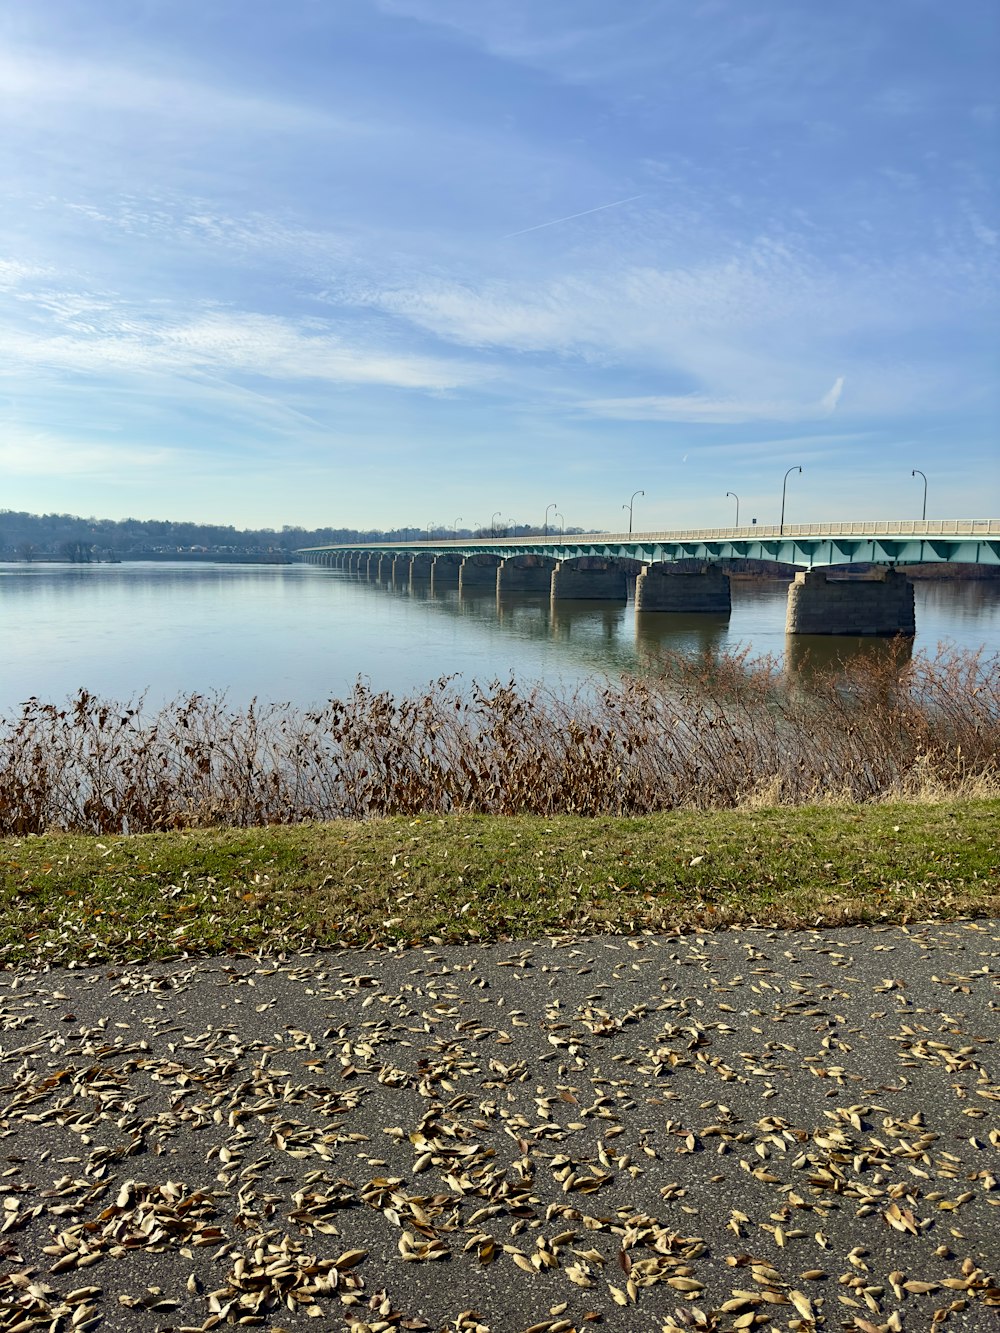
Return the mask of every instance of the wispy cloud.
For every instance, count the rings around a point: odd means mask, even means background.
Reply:
[[[94,112],[147,116],[176,125],[196,122],[204,126],[238,128],[243,135],[258,126],[269,130],[363,135],[369,131],[364,123],[297,100],[263,97],[178,74],[165,75],[157,70],[155,60],[144,70],[124,61],[98,61],[25,46],[0,50],[0,113],[21,117],[22,131],[31,127],[31,116],[47,109],[69,108],[76,118]]]
[[[819,403],[768,401],[740,401],[694,394],[687,395],[628,397],[587,400],[581,404],[582,410],[596,417],[626,421],[657,421],[693,424],[748,424],[758,422],[801,422],[820,418],[831,413],[832,407],[827,405],[833,393],[832,389]]]
[[[840,375],[829,390],[820,401],[820,406],[823,412],[828,415],[835,411],[840,401],[844,389],[845,377]]]
[[[0,290],[12,291],[18,288],[26,281],[43,276],[45,272],[43,268],[12,259],[0,259]]]
[[[131,443],[113,444],[90,440],[69,440],[63,436],[48,433],[8,429],[0,439],[0,469],[12,476],[49,476],[53,477],[82,476],[87,478],[133,476],[174,467],[183,457],[183,451],[160,447],[137,446]]]
[[[0,350],[7,375],[29,367],[87,373],[197,374],[204,372],[236,373],[277,381],[308,381],[442,391],[483,380],[483,370],[443,358],[396,353],[377,346],[348,341],[331,333],[317,320],[298,323],[289,319],[242,312],[205,313],[187,321],[156,320],[83,298],[60,294],[35,298],[35,307],[63,316],[64,328],[45,334],[29,328],[0,328]]]
[[[533,284],[517,278],[475,284],[418,278],[408,286],[369,292],[366,300],[451,344],[508,353],[556,356],[565,388],[598,371],[609,381],[625,366],[659,384],[653,393],[578,393],[586,414],[616,420],[698,422],[732,424],[755,421],[804,421],[830,415],[842,405],[847,374],[831,374],[831,362],[849,363],[852,407],[882,415],[934,404],[940,385],[940,367],[913,365],[895,353],[857,358],[850,349],[857,341],[884,348],[886,338],[906,338],[922,318],[929,326],[940,321],[942,305],[928,300],[928,291],[943,280],[916,263],[910,272],[821,263],[802,242],[758,240],[751,246],[736,246],[726,255],[671,268],[618,263],[601,270],[581,267]]]
[[[332,459],[330,475],[363,522],[406,521],[414,495],[453,495],[456,514],[503,475],[514,497],[578,468],[597,494],[623,459],[644,479],[660,466],[664,445],[690,488],[703,476],[704,450],[732,448],[732,490],[752,490],[736,463],[770,462],[766,438],[838,439],[824,448],[861,452],[869,437],[948,449],[949,465],[984,456],[995,437],[996,183],[991,169],[996,106],[983,3],[947,19],[949,62],[941,62],[942,7],[886,0],[858,21],[855,6],[790,6],[782,0],[642,0],[616,8],[604,0],[371,0],[349,5],[291,4],[263,19],[239,0],[197,6],[133,5],[128,25],[91,0],[35,0],[0,17],[0,391],[8,469],[74,478],[61,495],[84,494],[88,467],[141,480],[174,469],[180,497],[195,455],[222,475],[233,460]],[[370,479],[392,456],[395,491]]]

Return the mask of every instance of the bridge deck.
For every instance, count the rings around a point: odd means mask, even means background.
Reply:
[[[302,548],[299,553],[306,557],[345,551],[424,554],[499,555],[537,554],[565,560],[588,556],[638,560],[644,563],[672,562],[683,559],[764,559],[811,567],[857,563],[895,564],[920,563],[964,563],[1000,565],[1000,519],[959,519],[949,520],[835,522],[624,533],[594,533],[492,538],[437,538],[412,541],[366,541]]]

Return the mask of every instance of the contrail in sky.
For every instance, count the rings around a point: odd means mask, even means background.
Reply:
[[[631,202],[644,196],[640,194],[609,203],[567,216],[545,222],[504,235],[501,239],[508,239],[549,227]]]

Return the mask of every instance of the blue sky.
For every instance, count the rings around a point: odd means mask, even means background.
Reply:
[[[279,525],[489,524],[493,512],[539,524],[550,501],[569,525],[616,529],[635,489],[637,529],[730,523],[738,492],[742,517],[774,522],[789,465],[788,520],[919,517],[924,469],[932,518],[1000,515],[997,277],[1000,11],[986,0],[451,0],[5,0],[0,10],[0,508]]]

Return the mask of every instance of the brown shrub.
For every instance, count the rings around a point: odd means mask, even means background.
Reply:
[[[81,691],[64,707],[29,699],[17,716],[0,721],[0,835],[58,830],[121,833],[211,825],[243,826],[430,812],[641,814],[683,806],[705,808],[836,800],[868,801],[999,789],[1000,657],[956,651],[845,666],[823,673],[783,677],[775,660],[751,661],[745,652],[693,663],[674,656],[657,679],[631,678],[570,693],[500,681],[467,687],[447,676],[400,700],[358,681],[350,695],[311,712],[280,705],[231,708],[223,697],[189,696],[148,714],[141,700],[119,705]]]

